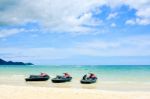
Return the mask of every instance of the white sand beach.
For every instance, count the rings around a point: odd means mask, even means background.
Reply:
[[[22,86],[16,86],[0,85],[0,99],[150,99],[150,90],[149,92],[147,91],[107,91],[92,89],[84,89],[66,88],[62,88],[40,87]]]

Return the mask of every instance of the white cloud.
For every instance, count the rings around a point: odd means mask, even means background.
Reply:
[[[81,54],[79,55],[95,56],[149,56],[150,54],[150,40],[149,42],[150,36],[139,36],[135,37],[127,37],[118,39],[111,41],[106,40],[108,41],[106,41],[102,40],[104,41],[99,40],[79,43],[77,47],[76,45],[76,51]]]
[[[0,30],[0,38],[6,37],[11,35],[16,34],[22,32],[24,32],[26,30],[22,28],[19,29],[15,28],[11,29],[4,29]]]
[[[137,24],[140,25],[149,25],[150,23],[150,19],[146,18],[137,18],[135,19],[131,19],[126,21],[126,24],[133,25]]]
[[[134,25],[132,24],[149,25],[150,23],[150,1],[148,0],[139,0],[135,2],[134,0],[113,0],[115,1],[109,0],[65,0],[65,2],[62,0],[19,0],[21,1],[13,0],[14,1],[6,0],[1,0],[0,3],[0,23],[15,25],[13,24],[21,25],[30,22],[37,22],[43,27],[51,32],[64,32],[82,34],[92,33],[97,32],[98,34],[99,29],[93,27],[96,27],[102,24],[103,24],[103,20],[93,17],[93,13],[97,13],[97,11],[99,12],[100,7],[106,5],[112,9],[118,8],[119,7],[123,5],[127,5],[131,8],[136,10],[136,18],[130,19],[128,19],[125,23]],[[118,15],[118,11],[114,13],[110,13],[106,19],[110,20],[110,19],[114,18]]]
[[[114,18],[117,17],[118,13],[114,12],[116,13],[110,13],[106,19],[109,20]]]
[[[113,10],[114,9],[123,5],[125,5],[129,6],[129,8],[136,10],[136,14],[135,12],[136,17],[132,19],[128,19],[126,22],[126,24],[137,25],[135,24],[142,25],[149,25],[150,23],[150,5],[149,7],[150,3],[150,0],[137,0],[135,3],[135,0],[114,0],[113,2],[110,0],[105,0],[107,1],[106,5],[110,6]],[[111,17],[115,17],[115,13],[113,16],[113,13],[109,13],[111,14],[106,18],[108,19],[110,18],[111,20]]]
[[[0,29],[0,38],[4,39],[9,36],[14,35],[20,33],[25,33],[39,31],[36,29],[32,29],[18,28],[11,28],[7,29]]]
[[[112,22],[111,27],[113,27],[113,28],[117,26],[114,22],[113,24]]]
[[[150,24],[150,19],[146,18],[137,18],[135,22],[138,24],[142,25],[146,25]]]
[[[69,51],[73,51],[67,48],[63,49],[53,48],[0,48],[0,52],[1,50],[0,54],[2,54],[1,57],[2,58],[10,60],[14,60],[18,61],[21,60],[25,61],[36,60],[45,60],[49,59],[50,60],[63,59],[71,57],[72,53],[72,52]],[[7,53],[5,54],[2,53]]]
[[[104,41],[96,40],[94,41],[90,42],[92,41],[88,42],[83,42],[78,44],[77,48],[85,48],[90,49],[88,48],[97,49],[101,49],[114,48],[119,46],[121,44],[117,43],[110,42]]]
[[[89,25],[91,26],[101,24],[97,22],[97,19],[94,19],[92,16],[92,12],[100,5],[104,4],[105,2],[101,0],[81,0],[65,0],[65,2],[62,0],[31,0],[22,0],[18,3],[14,4],[11,8],[0,12],[1,18],[0,17],[0,22],[4,22],[14,24],[22,24],[24,23],[37,21],[38,22],[44,27],[52,31],[61,32],[85,32],[89,31],[89,28],[83,25]]]
[[[73,45],[71,46],[73,47],[63,48],[53,48],[49,47],[45,48],[0,48],[0,52],[1,58],[7,59],[10,60],[17,60],[15,61],[23,60],[27,61],[44,60],[58,60],[69,59],[75,57],[88,56],[92,57],[94,56],[98,57],[105,56],[149,56],[150,54],[150,40],[149,42],[150,36],[148,35],[143,36],[129,37],[120,38],[113,40],[93,40],[85,42],[79,42]],[[8,54],[3,54],[6,53]]]
[[[134,24],[143,25],[149,25],[150,23],[150,8],[149,4],[150,6],[150,1],[148,0],[139,0],[135,2],[134,0],[126,0],[125,3],[126,4],[130,6],[128,7],[135,9],[136,11],[136,17],[134,19],[130,19],[126,21],[127,24],[136,25]]]
[[[137,13],[136,14],[137,16],[146,18],[150,18],[150,7],[145,7],[147,8],[143,8],[139,9]]]
[[[132,19],[128,20],[127,19],[126,24],[132,25],[135,25],[137,23]]]

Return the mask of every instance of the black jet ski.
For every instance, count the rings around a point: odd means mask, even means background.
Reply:
[[[96,83],[97,79],[98,78],[89,78],[85,79],[82,79],[80,82],[83,84],[89,84]]]
[[[79,81],[83,84],[89,84],[96,83],[97,79],[97,77],[93,74],[91,74],[95,76],[93,77],[87,77],[87,75],[84,75],[81,81]]]
[[[53,78],[51,81],[54,83],[59,83],[70,82],[72,79],[72,77],[68,77],[60,76],[56,76],[56,78]]]
[[[30,75],[30,77],[25,79],[27,81],[46,81],[50,78],[49,75],[42,75],[44,76],[40,75]]]

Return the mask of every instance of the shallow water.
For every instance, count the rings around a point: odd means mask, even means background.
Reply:
[[[0,84],[17,85],[30,86],[34,86],[53,87],[58,87],[77,88],[95,89],[112,90],[149,90],[150,92],[150,66],[146,65],[142,66],[130,66],[120,65],[114,66],[116,65],[103,66],[99,65],[93,66],[92,65],[86,66],[71,66],[67,65],[55,66],[37,66],[39,65],[33,66],[10,66],[2,65],[4,66],[0,66]],[[64,72],[68,72],[73,78],[72,82],[57,84],[51,83],[51,80],[44,82],[25,82],[24,78],[28,77],[31,74],[39,74],[40,72],[44,72],[48,73],[51,77],[52,78],[59,74],[61,74]],[[98,78],[98,82],[94,84],[88,85],[86,85],[80,84],[80,80],[84,74],[89,73],[91,72],[96,74]]]

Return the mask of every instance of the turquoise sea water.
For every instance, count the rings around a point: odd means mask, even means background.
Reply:
[[[65,72],[68,72],[73,78],[73,82],[77,83],[81,79],[83,75],[87,73],[91,73],[91,72],[96,74],[98,78],[98,82],[97,86],[100,85],[99,87],[105,84],[105,85],[109,83],[110,84],[150,84],[150,65],[140,65],[136,66],[132,65],[111,65],[107,66],[101,65],[95,65],[77,66],[70,65],[52,66],[44,66],[40,65],[30,66],[6,66],[2,65],[1,67],[0,65],[0,80],[2,84],[8,83],[7,82],[8,79],[9,81],[9,83],[14,82],[18,80],[19,84],[23,81],[24,84],[24,78],[31,74],[39,74],[40,72],[44,72],[49,74],[51,77],[52,78],[59,74],[61,74]],[[20,79],[20,82],[19,81]]]
[[[38,66],[0,66],[0,75],[11,75],[9,76],[18,75],[22,75],[39,74],[41,72],[45,72],[49,74],[50,76],[54,76],[58,74],[62,74],[63,72],[67,72],[71,74],[73,77],[78,78],[82,77],[84,74],[89,73],[91,72],[96,74],[100,79],[111,81],[143,81],[150,82],[150,66],[146,65],[142,66],[123,66],[119,65],[115,66],[116,65],[108,66],[97,66],[99,65],[93,66],[59,66],[40,66],[36,65]]]

